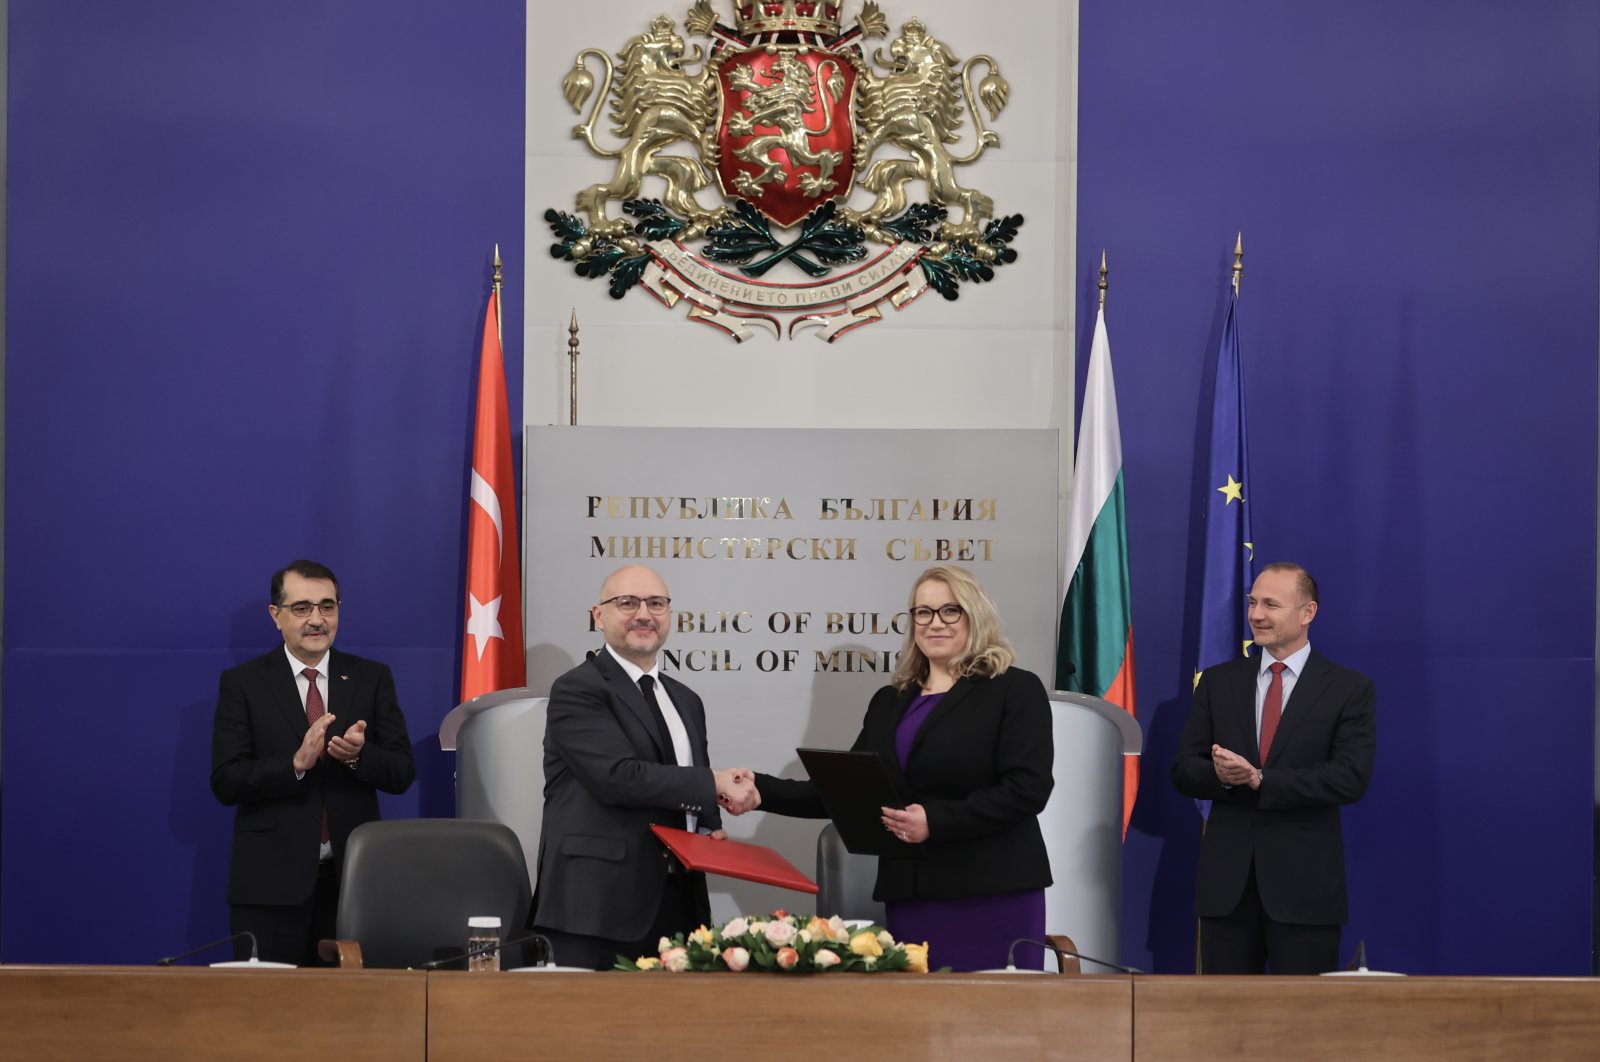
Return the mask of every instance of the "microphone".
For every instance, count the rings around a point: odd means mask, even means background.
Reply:
[[[1069,661],[1058,661],[1058,669],[1068,676],[1076,674],[1076,667]]]
[[[534,941],[543,941],[545,948],[546,962],[534,965],[555,966],[553,946],[549,939],[542,934],[534,932],[489,944],[487,943],[463,950],[458,954],[437,959],[407,968],[418,970],[431,970],[480,956],[493,953],[507,947]]]
[[[1359,940],[1357,949],[1351,961],[1345,968],[1347,971],[1366,972],[1368,968],[1364,940]]]
[[[159,966],[169,966],[180,960],[193,956],[231,942],[246,938],[250,941],[251,946],[249,962],[259,962],[258,956],[257,941],[255,935],[249,931],[244,931],[220,939],[179,954],[162,958],[155,963]]]
[[[1055,952],[1112,969],[1125,974],[1140,975],[1145,972],[1136,968],[1106,961],[1062,947],[1029,938],[1019,938],[1012,943],[1008,952],[1008,959],[1006,970],[1013,971],[1017,969],[1014,960],[1015,949],[1020,944],[1032,944],[1048,951]]]

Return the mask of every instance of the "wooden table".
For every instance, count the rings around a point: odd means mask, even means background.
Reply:
[[[282,1062],[291,1057],[324,1057],[346,1062],[422,1062],[426,1053],[427,974],[398,971],[278,970],[213,970],[202,967],[44,967],[0,966],[0,1058],[22,1060],[236,1060],[240,1062]]]
[[[1134,982],[1134,1041],[1140,1062],[1225,1058],[1320,1060],[1395,1059],[1417,1062],[1470,1059],[1600,1059],[1600,979],[1255,977],[1143,977]]]
[[[705,1060],[729,1051],[763,1060],[843,1058],[1019,1060],[1050,1059],[1172,1060],[1257,1058],[1315,1060],[1595,1059],[1600,1056],[1600,979],[1430,978],[1252,978],[1169,976],[852,975],[503,973],[304,970],[236,971],[191,967],[157,968],[0,966],[0,1060],[217,1059],[276,1062],[310,1053],[349,1062],[484,1062],[503,1058]]]
[[[492,978],[459,972],[429,975],[428,1055],[430,1062],[466,1062],[523,1057],[559,1059],[713,1059],[725,1056],[766,1060],[877,1059],[972,1059],[1012,1062],[1050,1058],[1127,1060],[1133,1058],[1131,988],[1128,978],[983,975],[826,974],[797,977],[767,974],[507,974]]]

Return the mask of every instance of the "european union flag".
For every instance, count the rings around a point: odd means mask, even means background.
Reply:
[[[1230,290],[1215,374],[1207,481],[1205,485],[1202,519],[1204,531],[1204,564],[1201,589],[1198,650],[1194,671],[1195,686],[1204,668],[1250,653],[1246,603],[1253,579],[1253,544],[1249,504],[1251,483],[1248,470],[1244,378],[1240,354],[1237,289]],[[1200,802],[1202,816],[1209,814],[1208,802]]]

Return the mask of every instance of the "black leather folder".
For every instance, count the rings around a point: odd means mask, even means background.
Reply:
[[[917,847],[900,841],[882,825],[882,807],[902,808],[908,803],[884,761],[877,752],[798,748],[796,752],[805,767],[846,847],[851,853],[876,855],[905,854]]]

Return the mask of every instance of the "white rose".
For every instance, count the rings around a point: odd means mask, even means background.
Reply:
[[[764,930],[765,939],[776,948],[791,944],[795,940],[797,933],[796,927],[791,922],[779,920],[768,923]]]
[[[737,917],[729,922],[722,930],[722,937],[727,938],[737,938],[748,932],[750,928],[748,920],[743,917]]]
[[[814,957],[814,962],[819,969],[824,969],[839,964],[841,960],[838,954],[828,949],[824,948],[818,950]]]

